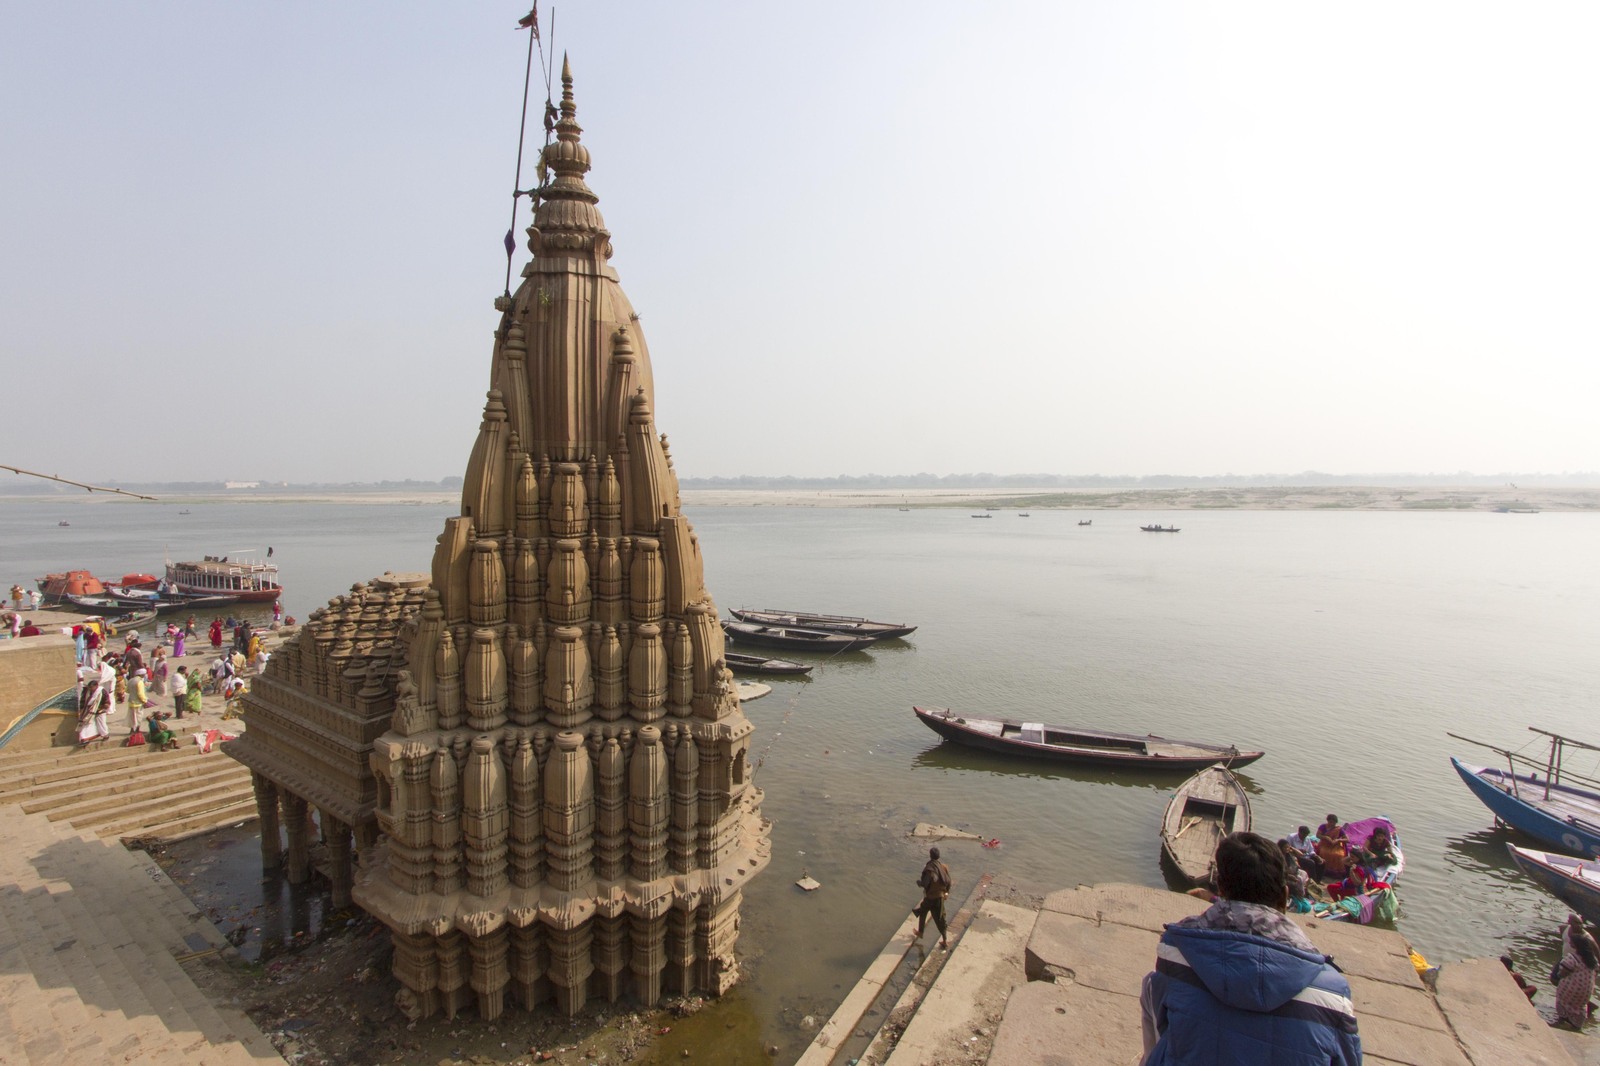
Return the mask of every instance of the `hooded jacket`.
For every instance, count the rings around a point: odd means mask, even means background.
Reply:
[[[1360,1066],[1361,1050],[1349,984],[1327,957],[1315,951],[1300,929],[1272,908],[1221,900],[1204,914],[1167,926],[1158,946],[1155,972],[1148,977],[1147,993],[1159,1038],[1144,1066],[1216,1066],[1239,1063],[1291,1066]]]

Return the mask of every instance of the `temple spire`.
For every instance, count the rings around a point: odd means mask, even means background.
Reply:
[[[563,56],[561,114],[555,125],[556,138],[544,147],[542,161],[554,176],[543,187],[530,234],[536,256],[592,253],[602,260],[609,259],[611,252],[610,234],[597,207],[598,198],[583,179],[592,166],[589,151],[581,142],[582,128],[578,125],[570,62]]]

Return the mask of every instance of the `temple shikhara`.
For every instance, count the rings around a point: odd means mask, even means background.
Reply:
[[[460,514],[445,521],[429,574],[384,574],[315,612],[245,696],[248,731],[225,749],[253,770],[265,865],[303,882],[316,861],[332,880],[335,905],[355,902],[391,929],[400,1004],[413,1018],[475,1006],[481,1018],[496,1019],[509,1001],[529,1009],[547,1001],[571,1015],[592,997],[654,1004],[664,993],[724,992],[738,976],[734,953],[743,885],[767,864],[770,832],[750,777],[750,729],[722,658],[724,640],[664,437],[655,428],[651,363],[631,307],[609,262],[612,241],[585,178],[591,163],[576,117],[570,68],[563,66],[560,117],[542,159],[550,171],[528,233],[532,258],[514,295],[501,298],[487,401],[466,469]]]

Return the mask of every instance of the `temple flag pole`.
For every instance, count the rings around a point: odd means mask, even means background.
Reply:
[[[511,292],[509,287],[515,244],[514,236],[518,202],[522,193],[520,189],[520,171],[524,147],[526,112],[534,47],[539,38],[537,19],[537,7],[536,2],[528,16],[519,21],[518,28],[529,28],[531,32],[525,71],[525,82],[519,126],[519,140],[513,194],[513,207],[510,226],[505,238],[507,262],[505,278],[505,294],[508,298]]]

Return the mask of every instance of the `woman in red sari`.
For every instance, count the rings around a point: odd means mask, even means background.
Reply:
[[[223,628],[221,620],[217,618],[213,618],[209,628],[209,638],[211,645],[214,649],[220,648],[222,645]]]

